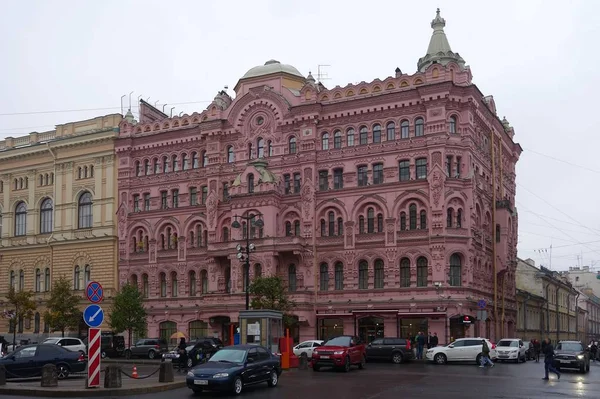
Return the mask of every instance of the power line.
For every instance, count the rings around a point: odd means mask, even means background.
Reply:
[[[524,224],[528,226],[532,226],[547,227],[547,226],[540,224],[533,223],[531,222],[527,222],[520,219],[519,222],[520,224]],[[589,235],[590,233],[579,230],[565,229],[561,229],[562,231],[566,231],[583,234]],[[595,235],[600,235],[600,230],[597,234],[596,232]]]
[[[545,154],[526,148],[523,148],[524,150],[556,161],[559,162],[567,164],[571,166],[577,167],[591,172],[600,174],[600,171],[584,166],[573,163],[572,162],[561,159]]]
[[[547,219],[553,220],[562,223],[577,226],[581,227],[581,225],[580,223],[576,223],[565,221],[561,219],[555,218],[548,216],[543,216]],[[524,210],[519,210],[520,212],[523,211],[527,213],[528,213],[531,211],[527,210],[523,209]],[[597,231],[600,233],[600,229],[595,229],[587,227],[590,229]],[[533,214],[537,214],[535,212],[531,212]]]
[[[560,248],[570,247],[579,245],[596,243],[600,243],[600,240],[594,240],[596,241],[591,241],[575,244],[569,244],[554,246],[553,244],[553,249]],[[536,248],[534,249],[520,249],[523,250],[528,250],[533,251],[541,249],[542,248]]]

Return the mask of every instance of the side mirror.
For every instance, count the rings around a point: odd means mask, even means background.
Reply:
[[[254,358],[248,358],[247,361],[247,363],[254,363]]]
[[[447,346],[450,348],[454,348],[454,346],[455,345],[451,344]]]

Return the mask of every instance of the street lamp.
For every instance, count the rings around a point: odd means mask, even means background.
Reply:
[[[246,216],[235,215],[232,227],[238,229],[242,227],[238,219],[248,222],[245,231],[245,247],[240,244],[236,246],[237,253],[236,257],[240,262],[244,262],[245,269],[244,271],[245,289],[246,299],[245,297],[246,310],[249,310],[249,302],[250,264],[250,253],[256,251],[256,246],[250,242],[250,230],[248,224],[259,228],[261,228],[265,225],[262,219],[262,214],[250,214]]]

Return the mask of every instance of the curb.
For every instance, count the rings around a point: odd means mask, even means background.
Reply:
[[[41,387],[31,388],[12,388],[8,386],[0,386],[0,395],[32,396],[35,397],[63,397],[67,398],[84,397],[128,396],[135,394],[143,394],[168,391],[185,387],[186,381],[177,381],[179,382],[166,383],[159,385],[131,388],[117,388],[105,389],[103,388],[89,389],[74,388],[70,389],[47,389],[43,391]]]

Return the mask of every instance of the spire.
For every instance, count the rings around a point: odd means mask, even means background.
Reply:
[[[439,7],[436,12],[436,17],[432,20],[431,25],[433,33],[425,56],[419,59],[417,67],[420,72],[425,71],[428,67],[434,63],[438,63],[445,65],[452,61],[456,62],[461,68],[461,69],[465,67],[465,63],[458,53],[453,53],[445,33],[444,30],[446,23],[445,19],[441,17]]]

